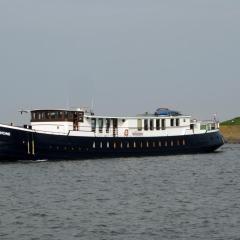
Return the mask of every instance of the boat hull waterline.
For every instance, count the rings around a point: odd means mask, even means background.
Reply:
[[[213,152],[225,143],[221,134],[218,130],[199,134],[193,134],[177,136],[131,137],[99,137],[75,136],[40,133],[34,130],[1,125],[0,130],[0,160],[39,160],[43,159],[52,160],[68,160],[116,157],[147,156],[156,155],[165,155],[188,154]]]

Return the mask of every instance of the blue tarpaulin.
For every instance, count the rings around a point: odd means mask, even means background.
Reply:
[[[177,116],[181,115],[180,112],[173,110],[172,110],[165,108],[159,108],[155,111],[155,115],[168,116]]]

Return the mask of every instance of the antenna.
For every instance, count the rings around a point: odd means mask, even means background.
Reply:
[[[66,109],[70,109],[70,96],[69,92],[70,92],[69,86],[69,82],[67,81],[65,81],[65,94],[66,100],[65,98],[66,102],[65,105],[66,103]]]
[[[92,97],[91,106],[91,108],[90,111],[92,115],[94,112],[94,97]]]

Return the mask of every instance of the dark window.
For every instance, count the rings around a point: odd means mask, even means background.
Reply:
[[[165,119],[162,119],[161,122],[162,130],[165,130],[166,128],[165,123]]]
[[[96,119],[94,118],[92,119],[91,120],[91,126],[92,132],[95,132],[96,130]]]
[[[174,125],[174,119],[171,119],[170,124],[172,128]]]
[[[110,119],[106,119],[106,133],[109,133],[110,125],[110,121],[111,123]]]
[[[147,131],[148,129],[148,119],[144,119],[144,130]]]
[[[180,123],[179,119],[176,119],[176,126],[179,126],[180,124]]]
[[[103,119],[98,119],[99,128],[99,132],[102,133],[103,127]]]
[[[160,119],[156,119],[156,130],[160,130]]]
[[[154,130],[154,120],[152,119],[150,119],[150,130]]]

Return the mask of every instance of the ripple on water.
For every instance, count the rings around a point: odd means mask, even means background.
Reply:
[[[23,162],[13,164],[9,163],[0,164],[0,216],[0,239],[42,239],[139,239],[234,239],[239,239],[240,213],[240,145],[225,145],[218,153],[208,154],[139,158],[106,159],[79,161],[72,161],[27,163]]]

